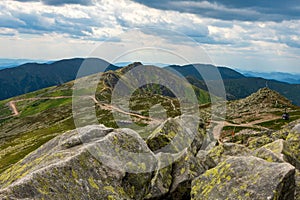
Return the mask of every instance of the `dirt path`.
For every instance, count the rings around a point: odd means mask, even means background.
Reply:
[[[135,113],[127,112],[117,107],[107,104],[102,103],[98,101],[95,97],[90,96],[95,103],[101,106],[102,109],[109,110],[114,110],[120,113],[121,113],[132,116],[137,117],[141,119],[147,120],[158,123],[159,122],[161,122],[161,120],[156,119],[149,117],[148,117],[141,115]],[[18,116],[20,113],[17,108],[16,104],[17,102],[28,101],[42,100],[57,99],[72,98],[72,96],[60,96],[56,97],[40,97],[23,99],[13,100],[9,102],[9,106],[12,111],[12,116]]]
[[[141,119],[148,120],[156,123],[160,123],[162,121],[157,119],[156,119],[149,117],[148,117],[141,115],[135,113],[127,112],[117,107],[113,106],[109,104],[105,104],[98,101],[95,97],[91,96],[90,97],[96,104],[100,105],[101,109],[108,110],[114,110],[120,113],[124,113],[123,114],[137,117]]]
[[[271,121],[274,120],[282,118],[279,116],[273,116],[272,118],[268,118],[266,117],[262,119],[257,120],[247,123],[239,124],[235,124],[225,121],[213,121],[211,122],[216,124],[213,129],[213,134],[215,139],[219,140],[220,139],[220,135],[223,128],[223,127],[227,126],[238,127],[258,128],[265,130],[268,130],[268,128],[262,126],[256,125],[265,122]]]
[[[19,114],[18,110],[16,106],[16,102],[14,101],[10,101],[9,104],[9,106],[12,111],[13,115],[11,116],[15,116],[19,115]]]
[[[13,100],[8,103],[10,104],[8,104],[12,112],[12,116],[18,116],[20,114],[17,108],[16,103],[18,102],[27,101],[44,100],[53,99],[57,99],[72,98],[72,96],[59,96],[57,97],[41,97],[31,98],[23,99]]]
[[[213,135],[216,140],[219,140],[220,139],[220,135],[222,130],[225,125],[224,126],[225,122],[224,121],[220,121],[220,122],[214,121],[216,122],[212,122],[217,124],[213,127]]]

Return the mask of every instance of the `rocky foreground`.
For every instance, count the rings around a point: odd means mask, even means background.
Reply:
[[[178,117],[174,119],[169,119],[156,129],[145,142],[135,131],[128,129],[117,129],[107,128],[102,125],[85,127],[78,130],[70,131],[53,139],[4,172],[0,176],[0,199],[58,199],[62,200],[79,199],[85,200],[90,199],[100,200],[105,199],[180,199],[219,200],[226,199],[287,200],[300,199],[300,122],[290,124],[284,129],[277,132],[263,134],[255,134],[251,137],[246,133],[239,135],[236,140],[211,147],[210,142],[206,136],[204,125],[200,123],[195,129],[192,125],[181,127]],[[193,141],[183,140],[183,144],[191,144],[181,152],[180,145],[170,143],[180,131],[194,134]],[[124,150],[140,154],[146,154],[148,157],[133,157],[130,161]],[[169,153],[176,154],[176,160],[169,159]],[[109,156],[103,156],[112,145],[113,147]],[[167,149],[161,148],[169,144]],[[185,138],[181,134],[179,139]],[[189,127],[187,131],[184,127]]]

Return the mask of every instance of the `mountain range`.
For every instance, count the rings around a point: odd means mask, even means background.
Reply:
[[[174,200],[245,199],[298,200],[300,196],[300,159],[299,155],[300,107],[293,105],[291,101],[269,88],[262,88],[245,98],[227,102],[226,118],[220,121],[212,121],[209,94],[195,85],[194,89],[199,99],[200,118],[188,114],[182,115],[180,102],[165,88],[149,84],[135,91],[130,98],[129,110],[124,110],[120,104],[111,104],[112,91],[122,76],[142,63],[134,63],[120,69],[104,72],[98,81],[96,73],[78,79],[84,83],[96,81],[98,83],[94,97],[89,96],[89,88],[79,87],[81,101],[90,102],[90,108],[82,105],[74,112],[72,102],[73,81],[35,91],[23,95],[0,101],[0,199],[60,199],[64,200],[75,199],[121,199]],[[90,124],[91,120],[83,114],[90,109],[95,112],[98,125]],[[128,117],[140,129],[132,128],[130,121],[121,120],[117,123],[113,113]],[[224,70],[221,74],[237,80],[242,78],[233,71]],[[74,115],[81,116],[81,121],[87,122],[91,125],[81,127],[76,124]],[[179,144],[187,142],[191,144],[178,154],[176,153],[180,147],[174,142],[176,137]],[[139,153],[148,153],[148,157],[139,156],[142,160],[138,161],[127,152]],[[173,162],[166,157],[169,153],[164,151],[165,145],[170,147],[165,149],[179,157]],[[284,120],[280,117],[285,110],[290,114],[290,120]],[[149,170],[151,161],[156,166],[166,166]],[[143,79],[144,73],[139,73],[135,79]],[[186,135],[194,135],[193,139],[181,138]],[[124,84],[130,88],[131,84],[125,80]],[[131,169],[138,169],[143,173],[137,173]],[[192,77],[201,83],[201,78]],[[208,78],[214,81],[214,76]],[[107,157],[106,152],[112,153]],[[194,124],[195,120],[200,123]],[[212,133],[214,138],[209,137]]]
[[[108,63],[100,59],[94,58],[85,59],[79,58],[75,58],[73,59],[67,59],[45,64],[31,63],[24,64],[17,67],[1,70],[0,71],[0,99],[5,99],[30,92],[40,89],[61,84],[75,79],[78,71],[83,61],[88,61],[90,70],[87,74],[82,74],[82,76],[98,72],[105,67],[106,71],[119,69],[120,67]],[[273,90],[278,92],[289,99],[295,104],[300,105],[300,84],[293,84],[261,78],[252,77],[248,77],[230,68],[224,67],[218,67],[218,69],[224,82],[227,98],[230,100],[244,98],[261,88],[268,87]],[[207,87],[202,77],[195,68],[196,65],[187,65],[181,66],[175,65],[171,65],[164,68],[179,72],[183,76],[192,84],[202,89],[207,90]],[[204,71],[208,71],[213,70],[216,66],[204,64],[196,64]]]
[[[235,70],[241,73],[247,77],[259,77],[267,79],[275,80],[288,83],[295,84],[300,84],[300,74],[294,73],[295,74],[280,72],[256,72],[244,70],[237,69]]]

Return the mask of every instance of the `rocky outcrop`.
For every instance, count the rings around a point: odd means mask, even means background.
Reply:
[[[50,141],[0,175],[0,199],[10,198],[46,199],[159,199],[165,198],[174,199],[183,199],[189,196],[192,180],[210,168],[215,166],[202,161],[197,155],[204,139],[205,133],[201,123],[193,129],[191,123],[195,122],[190,116],[168,120],[151,134],[147,143],[135,132],[130,129],[117,129],[107,128],[102,125],[98,126],[89,126],[68,132]],[[167,135],[178,136],[175,144],[180,147],[179,152],[161,152],[154,148],[154,141],[158,143],[158,148],[165,144],[165,140],[160,140],[163,134]],[[188,141],[184,139],[184,133],[190,134]],[[180,121],[185,119],[184,127]],[[172,142],[172,136],[168,142]],[[185,147],[182,145],[190,145]]]
[[[209,152],[209,156],[213,159],[215,163],[219,163],[223,161],[232,156],[250,156],[252,152],[252,151],[245,147],[245,146],[233,143],[224,143],[220,145],[215,147],[211,150]]]
[[[204,124],[198,119],[191,116],[186,116],[184,115],[176,118],[170,118],[162,124],[150,135],[146,141],[149,147],[157,156],[160,164],[167,161],[173,164],[171,164],[166,166],[166,163],[163,164],[165,167],[155,172],[155,176],[152,180],[150,192],[146,197],[148,199],[174,199],[172,200],[190,199],[191,181],[195,178],[209,169],[216,165],[208,162],[204,159],[208,157],[207,153],[197,155],[202,145],[205,138]],[[167,156],[171,153],[175,155],[179,153],[180,155],[173,157]],[[173,163],[171,158],[175,159]]]
[[[132,130],[126,129],[113,130],[102,126],[91,126],[85,128],[82,135],[78,134],[77,131],[68,132],[52,140],[5,172],[0,177],[0,199],[26,199],[112,199],[142,199],[148,188],[144,186],[151,184],[153,163],[155,164],[156,160],[154,156],[140,136]],[[137,166],[135,157],[126,157],[124,150],[135,153],[147,153],[150,157],[140,158]],[[144,173],[128,173],[133,165],[145,171]],[[131,163],[127,160],[123,163],[127,159],[131,159]],[[154,162],[149,162],[150,158]],[[107,150],[108,146],[112,149]],[[123,151],[119,150],[123,147]]]
[[[296,184],[295,191],[295,200],[299,200],[300,198],[300,171],[298,170],[296,170],[295,179],[295,186]]]
[[[291,130],[287,137],[286,136],[286,140],[280,139],[266,145],[254,151],[254,155],[258,157],[262,158],[270,162],[287,162],[291,164],[297,168],[299,171],[300,167],[300,135],[299,133],[292,130]]]
[[[288,162],[296,167],[299,167],[299,161],[294,153],[292,148],[291,147],[292,145],[288,142],[290,141],[285,141],[281,139],[279,140],[277,140],[258,149],[254,152],[254,155],[258,157],[262,158],[270,162]]]
[[[164,122],[158,127],[154,130],[152,134],[147,138],[146,142],[151,150],[156,153],[160,152],[167,153],[177,153],[183,151],[187,146],[193,154],[197,154],[197,153],[202,146],[205,136],[204,123],[194,116],[183,115],[175,118],[170,118]]]
[[[256,133],[251,136],[257,138],[258,146],[248,149],[245,144],[227,143],[219,144],[207,152],[206,147],[204,126],[202,122],[194,123],[200,120],[191,116],[182,116],[174,118],[170,118],[155,129],[145,141],[134,131],[130,129],[118,129],[108,128],[102,125],[89,126],[68,132],[53,139],[32,153],[0,175],[0,199],[50,199],[76,199],[145,199],[150,200],[221,199],[294,200],[300,197],[299,152],[300,137],[297,125],[289,126],[285,130],[270,134],[271,141],[261,147],[262,143],[258,142],[260,137],[267,137],[265,133]]]
[[[295,183],[295,168],[287,163],[271,163],[259,158],[253,157],[232,157],[222,162],[216,167],[207,171],[192,182],[192,190],[191,195],[194,200],[230,199],[253,200],[251,199],[264,200],[276,200],[287,200],[294,199]]]

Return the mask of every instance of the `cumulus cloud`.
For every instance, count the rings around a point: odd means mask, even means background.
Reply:
[[[244,63],[242,58],[246,59],[245,63],[254,64],[255,55],[274,60],[274,57],[299,59],[300,40],[299,35],[300,30],[299,7],[295,6],[295,0],[285,2],[273,1],[271,5],[270,0],[252,1],[228,0],[202,1],[190,0],[145,1],[141,0],[47,0],[2,0],[0,4],[0,39],[8,41],[4,44],[11,42],[6,38],[40,38],[31,40],[36,42],[48,41],[52,38],[60,38],[52,41],[50,51],[52,51],[55,42],[66,40],[67,45],[51,53],[65,55],[65,50],[74,53],[73,49],[79,50],[80,42],[97,42],[109,39],[112,42],[117,43],[121,46],[127,42],[119,36],[132,29],[139,28],[144,35],[152,36],[150,44],[162,43],[169,47],[176,45],[183,49],[189,45],[203,45],[214,57],[220,64]],[[22,40],[22,44],[31,44]],[[129,36],[136,38],[135,33]],[[13,41],[12,46],[18,43]],[[271,63],[284,63],[280,61]],[[72,44],[76,45],[72,50]],[[34,46],[39,47],[40,43]]]

